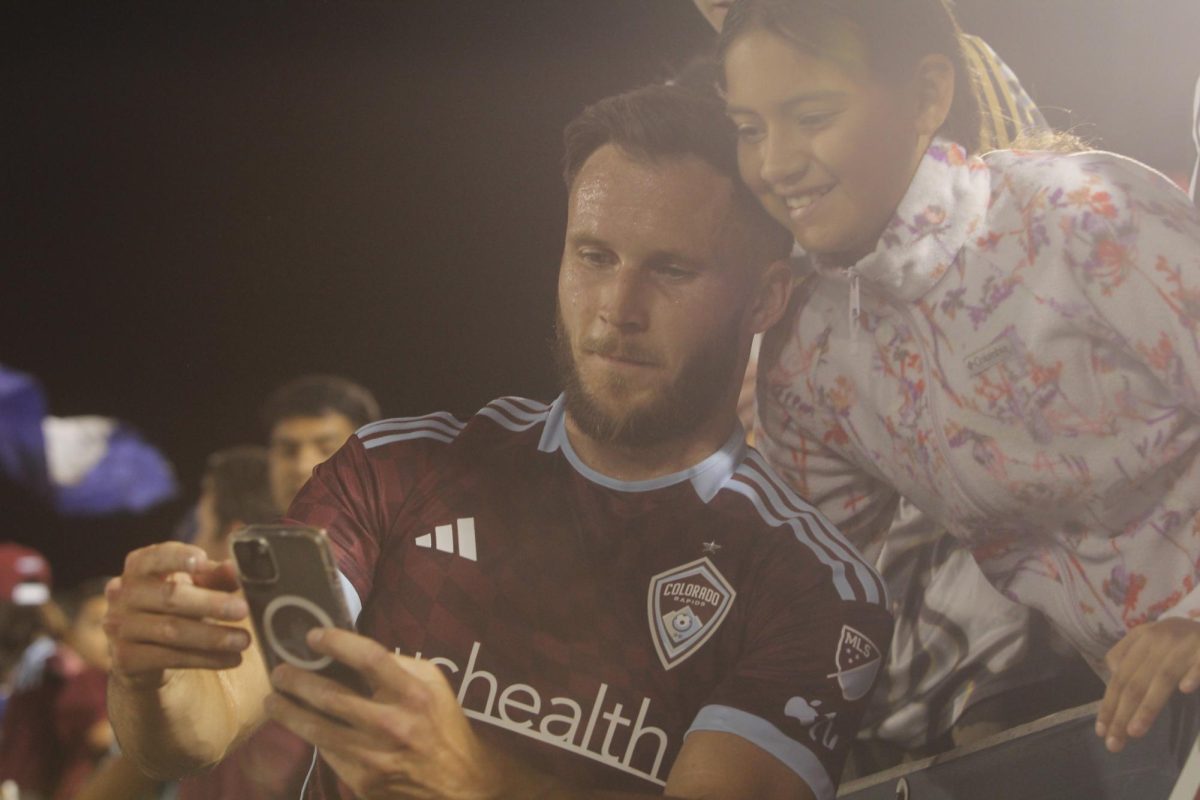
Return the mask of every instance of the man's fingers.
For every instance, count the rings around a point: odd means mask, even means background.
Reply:
[[[153,644],[189,650],[210,651],[241,652],[251,644],[250,634],[243,628],[198,621],[179,616],[143,613],[133,613],[116,620],[106,620],[105,630],[112,638],[130,642]]]
[[[193,580],[196,585],[205,588],[230,592],[235,591],[241,587],[236,566],[232,560],[217,562],[210,562],[211,569],[199,571],[193,575]]]
[[[308,632],[307,643],[316,651],[334,658],[359,672],[371,686],[377,689],[385,687],[395,694],[406,698],[418,681],[399,665],[393,653],[374,641],[355,633],[334,628],[316,628]]]
[[[177,572],[192,573],[211,569],[212,565],[204,551],[199,547],[178,542],[165,542],[137,549],[127,554],[123,575],[128,576],[149,576],[164,575]]]
[[[215,670],[232,668],[241,663],[242,654],[235,652],[195,651],[138,642],[118,642],[112,644],[113,676],[131,676],[170,669],[181,669],[194,668]]]
[[[271,673],[272,684],[280,691],[298,698],[316,709],[339,719],[355,729],[367,732],[379,743],[385,742],[390,746],[411,747],[414,741],[414,729],[419,723],[415,716],[400,706],[392,706],[380,701],[366,698],[337,682],[314,673],[283,664]]]
[[[248,609],[244,600],[226,591],[208,589],[170,578],[166,580],[122,580],[118,595],[123,607],[132,609],[190,617],[195,619],[208,618],[230,621],[238,621],[246,617]]]
[[[293,700],[279,693],[273,693],[267,697],[265,705],[268,714],[296,734],[321,750],[323,756],[330,754],[346,754],[352,751],[363,753],[377,749],[380,744],[378,738],[322,716],[314,711],[304,708]]]

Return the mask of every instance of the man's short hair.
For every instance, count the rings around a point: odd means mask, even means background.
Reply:
[[[332,375],[307,375],[295,379],[279,387],[268,396],[262,408],[261,419],[268,434],[282,420],[297,417],[318,417],[333,413],[346,417],[355,429],[380,418],[380,408],[372,393],[364,387],[345,378]]]
[[[209,456],[206,464],[204,479],[213,496],[215,517],[222,532],[235,521],[245,524],[271,523],[278,518],[270,487],[266,448],[257,446],[235,446],[218,451]]]
[[[743,228],[749,259],[763,264],[786,258],[792,249],[792,234],[769,216],[742,182],[738,171],[736,131],[715,91],[695,86],[655,84],[607,98],[589,106],[568,124],[564,132],[564,179],[569,192],[584,164],[591,155],[606,144],[612,144],[632,159],[649,162],[691,156],[701,159],[721,175],[730,179],[734,188],[734,210]]]

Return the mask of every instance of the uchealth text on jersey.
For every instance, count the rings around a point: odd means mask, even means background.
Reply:
[[[669,749],[669,737],[665,731],[647,723],[652,700],[642,697],[636,715],[623,716],[624,703],[606,700],[610,686],[600,682],[594,696],[582,703],[573,698],[557,696],[544,701],[537,689],[526,683],[502,684],[495,674],[479,667],[481,645],[477,640],[473,645],[465,668],[446,657],[430,657],[427,661],[446,670],[452,685],[456,685],[458,701],[467,717],[552,745],[663,786],[666,782],[661,776],[664,758]],[[469,702],[468,695],[474,686],[486,686],[486,700],[481,707]],[[426,657],[419,652],[414,654],[417,659]]]

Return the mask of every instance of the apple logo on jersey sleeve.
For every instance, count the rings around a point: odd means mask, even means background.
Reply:
[[[648,612],[651,636],[664,669],[671,669],[694,653],[713,635],[727,614],[736,596],[732,587],[708,558],[702,558],[652,576],[650,583],[648,601]]]

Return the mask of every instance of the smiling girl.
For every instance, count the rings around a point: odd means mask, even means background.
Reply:
[[[868,552],[877,552],[901,493],[970,548],[987,577],[1007,596],[1042,611],[1109,681],[1096,728],[1114,751],[1144,732],[1172,693],[1200,688],[1200,222],[1186,196],[1153,170],[1116,154],[997,151],[979,156],[979,113],[953,17],[942,0],[740,0],[729,10],[719,44],[729,115],[738,127],[741,176],[770,213],[791,231],[813,262],[814,272],[796,288],[792,314],[765,342],[760,381],[761,448],[778,470]]]

